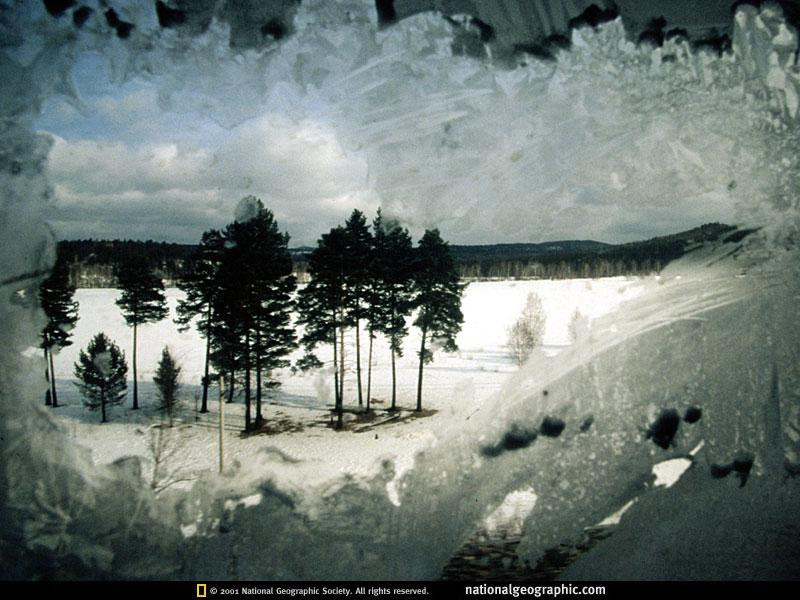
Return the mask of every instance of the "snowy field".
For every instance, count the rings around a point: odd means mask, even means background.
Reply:
[[[383,424],[391,392],[390,357],[385,340],[377,337],[374,349],[372,399],[378,414],[373,422],[350,423],[347,432],[336,432],[328,426],[333,403],[330,372],[293,374],[287,369],[278,374],[283,385],[264,408],[265,419],[274,423],[281,433],[243,438],[243,401],[225,405],[225,458],[228,465],[238,460],[247,472],[256,463],[291,485],[317,484],[344,473],[371,475],[380,467],[380,458],[395,457],[400,472],[411,465],[415,451],[436,440],[434,434],[450,416],[470,414],[486,403],[502,401],[493,396],[516,367],[505,350],[507,330],[520,313],[530,291],[540,295],[548,319],[541,351],[557,360],[558,353],[569,344],[568,323],[576,308],[591,320],[609,312],[641,291],[643,282],[637,279],[610,278],[594,280],[471,282],[463,295],[464,327],[458,338],[459,352],[452,354],[436,353],[434,362],[425,368],[423,407],[436,412],[423,418],[414,418],[410,411],[402,411],[400,418]],[[183,389],[179,423],[170,436],[176,451],[168,467],[178,478],[191,480],[204,470],[218,469],[218,388],[210,389],[210,413],[197,415],[195,408],[203,366],[204,341],[194,329],[180,333],[170,319],[141,327],[139,334],[140,411],[130,411],[130,394],[122,406],[110,408],[109,423],[101,424],[98,412],[88,411],[72,381],[72,368],[79,352],[98,331],[106,332],[125,352],[130,364],[132,335],[114,302],[119,292],[112,289],[78,289],[81,316],[73,335],[74,343],[55,357],[60,405],[55,411],[73,439],[90,450],[95,463],[108,463],[125,456],[139,455],[151,462],[149,427],[159,422],[152,376],[163,346],[167,344],[182,366]],[[418,335],[411,326],[403,357],[398,362],[398,406],[410,409],[415,406]],[[354,340],[346,351],[349,367],[345,388],[345,408],[357,406],[354,368]],[[181,292],[171,288],[167,293],[172,317]],[[366,337],[362,337],[363,362],[366,367]],[[366,393],[366,372],[362,378]]]

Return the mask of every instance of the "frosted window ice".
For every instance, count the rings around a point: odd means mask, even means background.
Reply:
[[[269,16],[292,24],[292,34],[281,41],[252,34],[247,15],[231,3],[221,10],[201,2],[186,9],[187,27],[159,31],[152,4],[124,3],[117,17],[133,26],[125,36],[96,8],[78,31],[68,17],[53,18],[37,3],[2,4],[0,15],[2,101],[0,105],[0,284],[4,342],[0,350],[1,504],[0,538],[9,576],[241,578],[434,578],[459,543],[513,491],[532,485],[536,497],[520,550],[529,559],[642,495],[653,465],[705,442],[692,468],[674,487],[646,495],[622,518],[621,527],[679,508],[674,529],[692,537],[691,523],[745,515],[742,537],[758,528],[767,509],[776,531],[796,522],[796,479],[785,480],[784,455],[796,456],[798,365],[798,167],[796,33],[785,24],[777,8],[742,8],[735,15],[733,53],[720,56],[693,50],[676,38],[655,51],[629,42],[620,21],[572,33],[573,49],[549,63],[535,62],[509,70],[451,52],[452,26],[437,13],[422,13],[380,30],[371,2],[320,0],[289,9],[276,2]],[[114,82],[144,76],[158,89],[160,103],[201,111],[227,128],[269,112],[324,122],[369,165],[370,182],[391,214],[403,215],[416,226],[440,225],[480,240],[484,226],[509,231],[531,227],[519,214],[529,202],[546,208],[553,229],[574,212],[597,210],[586,198],[603,199],[616,220],[643,203],[653,206],[691,197],[695,220],[733,206],[738,224],[760,226],[762,231],[742,248],[729,244],[685,260],[630,303],[623,315],[597,319],[589,336],[551,361],[537,357],[518,373],[491,404],[454,426],[401,477],[394,503],[385,492],[397,469],[389,461],[375,478],[347,477],[321,490],[283,489],[273,482],[268,466],[205,477],[190,492],[166,491],[159,500],[141,486],[141,467],[135,458],[97,468],[39,405],[45,385],[39,358],[29,354],[43,322],[34,291],[53,259],[53,241],[45,222],[53,194],[42,171],[51,142],[31,127],[46,98],[60,93],[81,107],[70,73],[75,60],[91,51],[105,55]],[[564,421],[564,432],[488,456],[480,448],[496,443],[514,427],[536,429],[548,418]],[[664,449],[647,439],[647,430],[665,408],[683,413],[692,404],[704,409],[696,423],[681,422]],[[705,549],[693,571],[674,556],[672,575],[736,575],[734,559]],[[709,469],[753,456],[752,474],[743,489],[732,477],[713,479]],[[628,573],[618,561],[628,534],[609,545],[601,573]],[[754,556],[775,558],[761,546]],[[710,511],[721,502],[730,510]]]

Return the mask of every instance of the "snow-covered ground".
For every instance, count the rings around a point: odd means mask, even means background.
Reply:
[[[332,403],[330,377],[327,373],[293,374],[287,369],[278,374],[283,385],[265,408],[265,417],[287,432],[242,438],[243,401],[225,405],[225,463],[240,462],[246,471],[256,462],[295,486],[315,484],[344,473],[359,474],[375,473],[382,457],[394,457],[399,471],[411,466],[415,451],[436,439],[432,433],[455,414],[467,415],[485,403],[502,401],[493,395],[516,369],[505,348],[508,327],[518,316],[531,290],[541,297],[548,318],[542,349],[547,355],[556,356],[569,343],[568,324],[575,309],[592,320],[641,292],[643,282],[638,279],[610,278],[593,280],[470,282],[463,295],[464,327],[458,338],[459,351],[453,354],[437,353],[434,362],[425,368],[423,405],[436,413],[418,420],[403,412],[400,422],[375,424],[387,418],[383,410],[390,402],[390,369],[388,348],[382,338],[375,339],[372,396],[378,415],[375,422],[355,423],[344,434],[328,428]],[[109,423],[101,424],[98,413],[86,409],[72,381],[72,368],[78,353],[98,331],[103,331],[119,344],[130,360],[132,335],[114,302],[119,292],[112,289],[79,289],[75,295],[80,305],[80,319],[72,337],[74,343],[55,357],[60,407],[54,411],[75,441],[91,450],[94,461],[105,464],[132,454],[151,460],[149,427],[159,422],[152,376],[163,346],[168,345],[183,368],[182,408],[177,428],[171,433],[171,442],[178,447],[167,468],[184,478],[218,468],[218,438],[219,408],[217,388],[211,388],[210,413],[194,413],[203,365],[204,342],[193,328],[181,334],[170,319],[141,327],[139,337],[140,411],[130,411],[130,395],[123,405],[110,409]],[[410,409],[415,405],[418,334],[413,326],[398,364],[398,405]],[[357,406],[355,375],[351,367],[346,380],[346,405]],[[167,291],[172,317],[181,292],[172,288]],[[353,339],[346,352],[350,363],[354,356]],[[366,392],[366,373],[362,380]]]

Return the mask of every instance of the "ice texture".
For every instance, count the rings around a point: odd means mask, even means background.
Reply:
[[[798,102],[797,37],[774,5],[740,8],[735,16],[733,52],[717,56],[674,38],[658,49],[633,45],[619,21],[572,32],[572,47],[553,62],[530,61],[513,69],[451,53],[452,25],[436,13],[422,13],[380,30],[372,2],[316,0],[291,9],[272,2],[260,17],[291,19],[290,36],[253,35],[250,3],[187,3],[185,26],[159,30],[153,4],[127,3],[118,17],[134,25],[124,37],[96,9],[78,30],[70,18],[51,18],[37,2],[0,4],[0,240],[0,321],[4,327],[0,358],[0,535],[5,577],[112,577],[212,579],[435,578],[453,551],[511,492],[532,486],[536,497],[520,552],[530,560],[641,495],[654,465],[706,442],[684,479],[667,490],[650,491],[622,518],[620,536],[574,569],[574,576],[681,577],[798,576],[780,555],[797,557],[797,481],[789,475],[797,462],[798,372]],[[697,204],[734,202],[737,224],[762,228],[742,244],[732,242],[694,253],[614,316],[605,317],[555,362],[537,355],[480,412],[454,424],[402,477],[393,503],[385,491],[396,470],[389,461],[378,478],[345,478],[320,490],[281,489],[263,469],[252,473],[235,465],[222,476],[207,475],[188,492],[167,492],[158,499],[141,485],[139,460],[128,459],[100,468],[75,446],[41,406],[44,364],[24,351],[35,343],[43,322],[34,291],[53,259],[53,241],[45,222],[53,194],[43,173],[50,141],[31,130],[44,99],[59,93],[81,107],[69,74],[75,59],[91,51],[104,55],[116,82],[142,76],[158,87],[162,104],[181,102],[230,126],[267,112],[322,119],[367,160],[372,184],[389,212],[416,224],[456,227],[479,240],[483,223],[526,228],[518,208],[531,202],[546,208],[543,219],[568,218],[583,193],[606,199],[616,218],[640,204],[695,198]],[[480,449],[496,444],[514,428],[538,427],[547,417],[565,422],[563,433],[485,456]],[[648,430],[664,409],[682,413],[695,404],[704,410],[696,424],[681,422],[666,449],[647,438]],[[745,455],[754,458],[748,481],[710,477],[711,464],[741,463]],[[746,542],[764,529],[775,546]],[[709,530],[708,542],[679,554]],[[745,569],[742,560],[771,566]],[[412,193],[426,202],[406,203]]]
[[[490,441],[506,434],[510,422],[519,426],[540,423],[543,418],[556,415],[568,424],[559,439],[539,438],[529,447],[484,460],[471,474],[478,486],[474,492],[479,504],[496,502],[480,471],[492,472],[493,485],[507,490],[524,480],[532,484],[538,500],[527,521],[527,535],[519,552],[534,561],[543,551],[565,540],[565,531],[595,524],[644,491],[654,464],[665,459],[687,456],[702,439],[705,444],[694,460],[696,512],[692,512],[683,498],[679,508],[668,508],[658,499],[659,508],[630,527],[640,538],[640,555],[626,547],[630,569],[617,577],[702,577],[703,567],[669,570],[662,561],[660,576],[656,564],[636,575],[636,556],[659,556],[654,548],[667,547],[683,535],[680,547],[701,546],[691,554],[696,558],[714,555],[713,543],[702,544],[704,527],[714,531],[716,543],[733,542],[742,552],[748,541],[746,530],[728,526],[740,519],[755,520],[753,507],[739,498],[737,485],[711,478],[711,464],[730,463],[746,453],[755,457],[756,481],[745,485],[762,488],[758,495],[783,495],[782,518],[796,527],[796,483],[785,482],[784,457],[793,449],[788,434],[797,397],[798,368],[797,283],[786,283],[787,271],[796,276],[796,266],[782,262],[749,270],[743,278],[726,261],[710,264],[720,256],[714,253],[706,263],[689,262],[668,268],[669,281],[646,292],[624,306],[624,319],[617,315],[594,325],[591,340],[559,355],[557,364],[529,364],[504,391],[501,418],[496,406],[470,419],[473,427],[488,434]],[[735,562],[708,568],[704,576],[727,578],[749,577]],[[773,556],[771,565],[752,572],[788,575],[793,558]],[[668,419],[676,411],[681,414],[691,405],[703,405],[703,417],[693,424]],[[649,434],[661,419],[677,426],[673,437]],[[604,578],[610,574],[594,568],[591,557],[586,557],[585,577]],[[681,523],[681,534],[667,535],[664,521]],[[712,502],[720,520],[707,522],[708,502]],[[595,416],[591,428],[582,433],[580,425],[589,414]],[[621,521],[642,510],[639,502]]]

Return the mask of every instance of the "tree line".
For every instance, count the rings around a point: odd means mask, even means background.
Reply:
[[[562,279],[649,275],[660,272],[666,265],[704,242],[720,240],[726,241],[736,241],[750,234],[752,230],[737,230],[733,226],[717,223],[709,223],[686,231],[641,241],[615,245],[584,241],[558,242],[543,244],[507,244],[483,246],[455,246],[453,250],[458,266],[460,276],[465,279]]]
[[[308,257],[308,283],[298,288],[286,233],[281,232],[272,212],[253,196],[241,201],[236,220],[220,230],[207,230],[189,256],[177,282],[185,297],[178,302],[176,322],[180,330],[195,326],[205,342],[201,412],[207,412],[209,387],[216,378],[227,390],[227,401],[232,403],[236,386],[243,386],[245,408],[244,431],[258,431],[262,426],[264,392],[280,385],[275,371],[290,364],[288,356],[299,346],[305,351],[293,368],[307,370],[326,366],[317,353],[324,345],[332,349],[331,375],[338,429],[343,425],[345,365],[345,333],[354,332],[357,399],[359,410],[371,411],[373,343],[377,336],[385,337],[391,350],[392,374],[391,410],[396,410],[396,359],[403,354],[403,341],[408,333],[407,319],[415,313],[413,324],[420,332],[416,410],[421,411],[424,366],[433,360],[433,347],[453,352],[464,319],[460,308],[463,286],[447,244],[436,229],[426,231],[415,247],[406,228],[377,214],[370,226],[364,214],[355,209],[345,223],[323,234]],[[137,362],[138,326],[164,319],[168,315],[163,281],[146,253],[132,251],[114,267],[120,293],[117,303],[132,333],[132,409],[139,409]],[[124,356],[104,334],[98,334],[76,364],[74,371],[88,407],[105,409],[106,402],[117,402],[123,397],[127,368]],[[51,357],[56,346],[69,345],[70,330],[77,320],[77,306],[72,299],[75,288],[69,277],[69,254],[60,252],[53,274],[41,286],[40,297],[49,322],[41,334],[51,388],[46,401],[57,406]],[[365,369],[362,360],[362,336],[367,347]]]
[[[486,260],[471,262],[462,262],[458,265],[460,277],[467,280],[544,279],[555,279],[598,278],[624,276],[645,276],[660,272],[666,264],[672,260],[648,257],[641,258],[613,259],[607,257],[598,256],[594,257],[577,257],[553,259],[521,260]]]
[[[747,235],[747,231],[735,232],[733,227],[717,223],[709,223],[687,231],[636,242],[616,245],[590,241],[566,241],[520,244],[452,245],[450,250],[461,278],[471,280],[494,279],[551,279],[592,278],[654,274],[699,243],[737,234]],[[152,270],[172,286],[179,280],[183,271],[190,268],[195,256],[196,245],[132,240],[70,240],[59,242],[59,251],[68,263],[70,282],[77,287],[112,287],[116,285],[115,274],[127,256],[133,253],[144,257]],[[289,248],[295,277],[301,282],[308,281],[308,258],[313,248]]]
[[[116,284],[115,277],[121,267],[132,254],[144,262],[161,278],[171,283],[177,282],[197,246],[190,244],[182,244],[163,242],[131,240],[101,240],[85,239],[83,240],[63,240],[58,242],[58,251],[59,259],[68,265],[68,271],[71,284],[76,287],[111,287]]]

